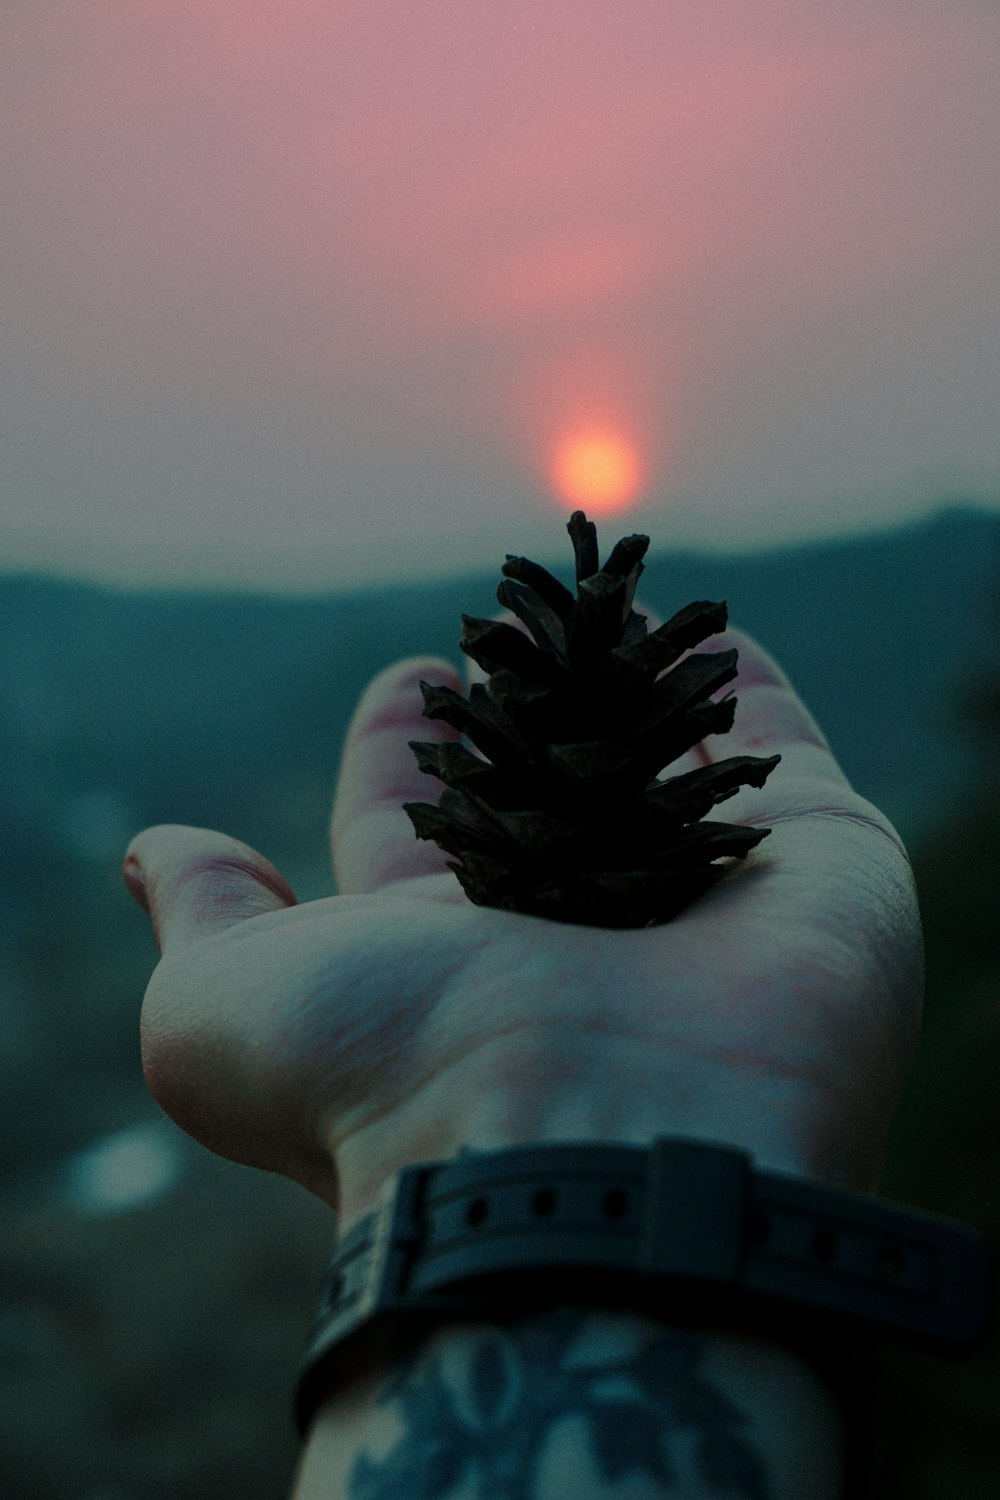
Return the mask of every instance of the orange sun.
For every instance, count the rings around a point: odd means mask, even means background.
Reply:
[[[622,434],[609,430],[585,430],[568,435],[557,447],[552,463],[551,476],[554,487],[561,498],[573,506],[598,515],[614,513],[635,498],[640,482],[640,466],[637,452],[632,442]]]

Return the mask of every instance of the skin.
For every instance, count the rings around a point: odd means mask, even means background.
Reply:
[[[302,905],[265,857],[223,833],[173,825],[150,828],[133,840],[125,859],[126,882],[152,919],[162,955],[147,990],[142,1015],[143,1063],[153,1095],[183,1129],[225,1157],[291,1176],[332,1205],[343,1231],[373,1207],[383,1182],[408,1162],[448,1157],[466,1143],[486,1149],[531,1140],[601,1139],[645,1143],[661,1132],[711,1139],[750,1151],[759,1165],[856,1191],[876,1191],[890,1127],[915,1050],[922,994],[922,944],[912,872],[898,835],[881,813],[851,789],[820,730],[775,661],[751,638],[730,630],[705,646],[740,651],[736,725],[670,767],[669,775],[741,753],[783,756],[763,790],[746,789],[720,807],[719,818],[773,828],[771,835],[706,896],[666,926],[625,932],[573,926],[472,906],[434,845],[417,842],[401,803],[435,799],[440,785],[417,770],[406,741],[456,738],[446,725],[422,718],[419,678],[468,689],[449,663],[419,657],[395,664],[372,680],[356,711],[344,748],[330,834],[337,895]]]

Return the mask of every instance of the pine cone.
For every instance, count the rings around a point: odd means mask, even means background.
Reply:
[[[425,717],[442,719],[461,732],[480,756],[461,743],[410,742],[421,769],[446,783],[439,804],[404,803],[419,838],[432,839],[455,859],[449,863],[472,903],[574,923],[616,928],[649,926],[671,920],[726,873],[731,857],[742,858],[771,830],[704,820],[706,813],[747,784],[760,788],[781,757],[738,756],[662,781],[658,773],[710,734],[726,733],[733,725],[736,698],[711,696],[736,676],[737,651],[680,656],[727,624],[725,603],[692,602],[652,633],[632,605],[649,538],[638,534],[621,539],[601,569],[594,525],[578,510],[567,524],[576,556],[577,597],[540,565],[508,554],[497,598],[525,624],[531,638],[510,624],[463,615],[462,649],[489,675],[489,683],[473,685],[467,699],[448,688],[421,683]]]

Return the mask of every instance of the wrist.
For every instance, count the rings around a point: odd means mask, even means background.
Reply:
[[[520,1317],[568,1303],[674,1330],[677,1338],[720,1337],[804,1367],[810,1385],[825,1380],[847,1407],[859,1376],[847,1351],[828,1335],[830,1310],[846,1312],[843,1285],[825,1269],[837,1250],[828,1224],[838,1218],[840,1195],[791,1184],[778,1174],[753,1173],[744,1153],[664,1138],[650,1152],[599,1144],[554,1151],[538,1145],[403,1172],[373,1218],[340,1241],[329,1266],[319,1317],[296,1397],[301,1430],[305,1431],[323,1398],[361,1386],[369,1373],[419,1345],[428,1329],[483,1324],[512,1327]],[[887,1211],[848,1203],[844,1243],[870,1260],[895,1222]],[[874,1303],[856,1310],[873,1315]]]
[[[300,1429],[305,1433],[320,1404],[328,1412],[386,1369],[408,1369],[438,1332],[456,1349],[495,1330],[482,1370],[508,1368],[504,1339],[535,1341],[532,1318],[598,1318],[597,1327],[667,1329],[678,1352],[701,1341],[721,1356],[722,1345],[765,1355],[780,1388],[825,1391],[825,1407],[864,1415],[864,1352],[869,1329],[960,1351],[982,1344],[986,1273],[982,1245],[964,1226],[752,1168],[744,1151],[663,1137],[648,1152],[595,1142],[552,1150],[534,1140],[529,1147],[486,1152],[402,1172],[372,1218],[339,1242],[328,1270],[319,1315],[296,1395]],[[547,1336],[547,1358],[573,1354],[568,1370],[583,1356]],[[400,1388],[390,1374],[378,1402]],[[840,1328],[853,1329],[846,1347],[837,1337]],[[440,1377],[426,1375],[440,1398]]]
[[[798,1104],[803,1085],[794,1080],[745,1080],[735,1085],[731,1071],[687,1059],[678,1060],[674,1074],[661,1057],[637,1057],[630,1048],[627,1061],[606,1056],[603,1076],[597,1068],[579,1077],[580,1062],[526,1048],[520,1042],[455,1064],[386,1116],[351,1131],[339,1116],[322,1131],[324,1146],[337,1169],[339,1228],[342,1235],[375,1207],[384,1186],[401,1167],[417,1161],[451,1161],[465,1151],[490,1152],[519,1146],[594,1143],[648,1147],[657,1137],[668,1136],[723,1145],[748,1153],[756,1168],[854,1192],[868,1189],[833,1138],[833,1130],[819,1131],[805,1125]]]

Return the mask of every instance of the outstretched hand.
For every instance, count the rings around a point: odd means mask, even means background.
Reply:
[[[471,905],[437,847],[416,841],[402,802],[434,799],[440,786],[418,770],[407,741],[457,738],[444,723],[423,719],[419,678],[467,689],[452,667],[435,659],[404,660],[377,676],[360,700],[345,743],[330,835],[338,895],[300,905],[282,876],[259,854],[225,834],[169,824],[148,829],[134,839],[124,860],[128,886],[150,913],[162,955],[147,989],[142,1016],[143,1061],[149,1086],[164,1109],[189,1133],[224,1157],[287,1174],[338,1208],[343,1231],[372,1208],[382,1184],[405,1164],[529,1141],[599,1140],[648,1144],[656,1135],[677,1133],[749,1150],[758,1165],[857,1191],[876,1190],[890,1127],[916,1047],[923,982],[920,926],[910,862],[889,820],[850,789],[821,732],[775,662],[751,638],[730,630],[709,645],[740,652],[735,726],[667,768],[670,775],[736,754],[782,755],[763,790],[745,789],[726,803],[726,820],[771,827],[771,836],[683,914],[665,926],[622,931],[565,924]]]

